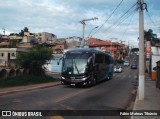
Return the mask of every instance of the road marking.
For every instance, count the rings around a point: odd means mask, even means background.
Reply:
[[[90,89],[78,91],[79,92],[72,93],[68,95],[61,97],[53,101],[53,102],[57,103],[63,101],[72,97],[80,94],[88,91],[94,88],[90,88]]]
[[[66,105],[61,104],[59,105],[65,109],[70,110],[76,110],[74,108]]]

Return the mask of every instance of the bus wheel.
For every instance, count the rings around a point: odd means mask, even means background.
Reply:
[[[95,85],[96,84],[96,80],[94,74],[92,72],[91,77],[91,78],[88,82],[87,87],[91,87]]]
[[[96,79],[93,73],[92,72],[91,81],[92,82],[91,85],[92,86],[96,85]]]
[[[110,73],[109,79],[112,79],[113,75],[114,74]]]

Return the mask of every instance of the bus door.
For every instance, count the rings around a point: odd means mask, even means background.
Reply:
[[[105,67],[106,65],[105,70],[105,74],[104,74],[106,78],[107,78],[110,72],[109,70],[111,69],[109,69],[110,65],[110,56],[106,55],[105,56]]]
[[[104,55],[102,54],[96,54],[95,57],[95,63],[96,67],[95,67],[97,75],[97,80],[99,81],[100,79],[101,81],[104,76],[105,67],[104,64]]]

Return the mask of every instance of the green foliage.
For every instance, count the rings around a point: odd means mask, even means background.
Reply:
[[[23,31],[25,32],[29,32],[29,29],[26,27],[25,26]]]
[[[21,30],[21,32],[19,34],[20,36],[24,36],[24,32],[29,32],[29,29],[26,27],[25,26],[23,30]]]
[[[30,75],[26,75],[24,76],[20,76],[4,79],[6,80],[1,80],[0,82],[0,86],[1,88],[8,87],[17,86],[24,85],[33,84],[44,83],[58,81],[58,79],[55,79],[49,76],[40,76]]]
[[[27,69],[29,69],[30,70],[32,74],[37,75],[44,75],[45,66],[44,68],[43,66],[48,63],[49,63],[49,62],[53,56],[52,55],[52,50],[46,47],[39,47],[34,49],[27,51],[29,52],[22,53],[18,56],[17,60],[17,64],[21,67]]]
[[[151,45],[153,46],[157,43],[159,43],[159,39],[157,38],[157,34],[154,34],[152,29],[147,30],[149,31],[144,31],[144,37],[146,41],[151,41]]]
[[[19,34],[20,36],[24,36],[24,31],[22,29],[21,32]]]

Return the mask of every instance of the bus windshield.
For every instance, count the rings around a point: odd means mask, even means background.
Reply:
[[[67,75],[82,75],[86,73],[87,61],[89,57],[89,54],[68,54],[64,55],[64,57],[62,67],[62,74]]]

